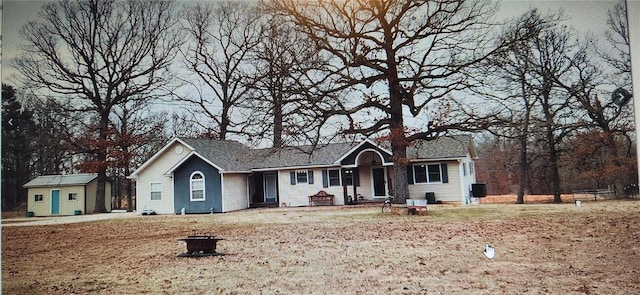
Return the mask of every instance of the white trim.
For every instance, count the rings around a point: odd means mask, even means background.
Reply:
[[[177,137],[173,139],[168,143],[159,151],[154,154],[150,159],[145,162],[137,169],[126,178],[132,179],[136,179],[139,173],[146,168],[159,157],[176,142],[178,142],[186,147],[191,151],[195,150],[195,149]]]
[[[276,177],[275,178],[273,183],[275,186],[275,197],[276,203],[278,200],[278,175],[279,173],[272,171],[273,172],[269,172],[263,173],[263,193],[264,191],[263,198],[263,202],[267,202],[268,195],[267,192],[267,177],[268,175]],[[308,181],[308,174],[307,176],[307,183]]]
[[[463,174],[467,174],[466,173],[462,171],[466,169],[465,165],[460,165],[466,160],[462,159],[458,161],[458,172],[460,180],[459,183],[460,195],[460,200],[462,204],[467,204],[467,199],[469,188],[470,185],[466,183],[466,176]]]
[[[389,191],[387,179],[388,177],[387,173],[387,169],[385,166],[377,165],[375,166],[370,166],[371,184],[371,195],[373,199],[378,199],[385,198],[389,197],[388,193]],[[376,196],[375,193],[375,181],[373,171],[375,169],[382,169],[383,171],[384,192],[384,196]]]
[[[163,174],[166,176],[172,175],[176,169],[193,156],[195,155],[205,162],[213,167],[219,171],[217,172],[221,174],[225,172],[224,171],[221,167],[215,164],[198,153],[194,151],[192,151],[174,165],[166,172]]]
[[[358,165],[358,161],[360,157],[364,154],[368,152],[372,152],[376,154],[380,157],[381,161],[381,166],[392,166],[394,162],[386,163],[385,164],[385,160],[378,150],[372,149],[364,149],[366,150],[362,150],[356,157],[354,161],[354,165]]]
[[[441,158],[424,158],[410,159],[410,163],[415,163],[430,162],[434,162],[453,161],[458,161],[462,160],[466,158],[466,156],[465,157],[461,157]]]
[[[67,193],[67,201],[76,202],[78,201],[78,193],[70,192],[71,193]],[[75,195],[75,199],[69,199],[69,195],[73,195],[71,194]]]
[[[149,184],[149,200],[152,201],[161,201],[162,199],[162,191],[163,193],[162,181],[150,181]],[[152,199],[152,193],[155,192],[160,192],[160,199]],[[152,186],[154,184],[159,184],[160,186],[160,190],[158,191],[153,191]]]
[[[62,195],[61,196],[62,191],[61,188],[52,188],[54,189],[50,189],[50,194],[49,211],[51,215],[54,215],[53,210],[53,191],[58,191],[58,206],[57,210],[58,212],[54,214],[59,216],[60,212],[60,207],[62,200],[61,201]]]
[[[190,201],[193,202],[197,202],[206,201],[206,182],[204,173],[200,171],[195,171],[190,175],[189,179],[189,183]],[[193,188],[193,181],[194,181],[193,177],[197,174],[201,176],[202,190],[202,198],[200,199],[194,199],[193,194],[194,189]]]
[[[44,201],[44,194],[35,194],[33,195],[34,197],[34,202],[41,203],[45,202]],[[36,196],[41,196],[41,198],[38,202],[38,200],[36,200]]]
[[[223,173],[220,173],[220,195],[221,207],[220,212],[226,212],[225,207],[225,192],[224,177]],[[212,203],[214,202],[213,200]],[[248,209],[248,206],[247,207]]]
[[[262,172],[275,171],[296,170],[300,170],[304,169],[307,170],[317,168],[322,168],[339,167],[337,168],[343,167],[338,164],[325,164],[321,165],[317,165],[295,166],[276,167],[266,168],[262,168],[252,169],[251,172]]]
[[[393,155],[393,153],[382,147],[381,146],[370,139],[369,138],[365,138],[364,140],[354,147],[348,151],[335,162],[333,163],[336,164],[340,164],[342,160],[343,160],[348,156],[354,152],[363,145],[363,144],[368,142],[381,150],[389,154],[389,155]],[[380,157],[382,158],[382,162],[384,162],[384,157]]]
[[[412,163],[408,164],[411,165],[413,172],[412,171],[413,177],[413,183],[414,185],[419,184],[443,184],[443,172],[442,165],[447,163],[439,162],[417,162],[416,163]],[[426,180],[426,182],[417,182],[416,179],[415,174],[416,176],[415,167],[416,165],[421,166],[425,166]],[[440,177],[440,181],[430,181],[428,166],[437,166],[439,170]]]
[[[342,170],[341,168],[336,168],[334,169],[326,169],[327,173],[327,187],[343,187]],[[336,171],[338,172],[338,176],[339,184],[337,185],[331,185],[331,182],[330,171]]]

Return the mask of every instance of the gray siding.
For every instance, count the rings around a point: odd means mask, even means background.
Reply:
[[[179,168],[174,171],[174,208],[176,214],[180,214],[183,207],[187,213],[210,213],[212,207],[214,212],[223,212],[222,203],[221,176],[218,170],[198,157],[193,156],[183,163]],[[204,176],[205,182],[205,201],[190,201],[190,176],[197,171],[201,172]]]

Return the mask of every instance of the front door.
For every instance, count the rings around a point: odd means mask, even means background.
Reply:
[[[277,175],[274,173],[265,173],[264,176],[264,183],[265,199],[264,201],[268,203],[273,203],[277,202]]]
[[[60,190],[52,190],[51,193],[51,214],[54,215],[59,214],[60,200]]]
[[[374,168],[372,169],[372,173],[373,187],[374,197],[379,198],[386,197],[385,168]]]

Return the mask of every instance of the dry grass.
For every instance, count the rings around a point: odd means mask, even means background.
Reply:
[[[433,205],[426,216],[412,216],[380,213],[379,207],[336,207],[245,210],[240,212],[213,215],[155,216],[47,226],[2,227],[2,291],[6,294],[68,294],[72,293],[133,294],[257,294],[519,294],[523,293],[588,294],[627,294],[640,292],[640,202],[634,201],[585,202],[580,209],[572,204],[505,205],[487,204],[475,206]],[[184,243],[177,240],[193,232],[212,232],[226,240],[219,242],[218,249],[225,256],[194,258],[180,258],[175,255],[185,251]],[[486,241],[497,248],[497,257],[492,261],[481,255]]]

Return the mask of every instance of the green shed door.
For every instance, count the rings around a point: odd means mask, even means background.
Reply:
[[[51,213],[52,215],[59,214],[60,200],[60,190],[52,190],[51,193]]]

